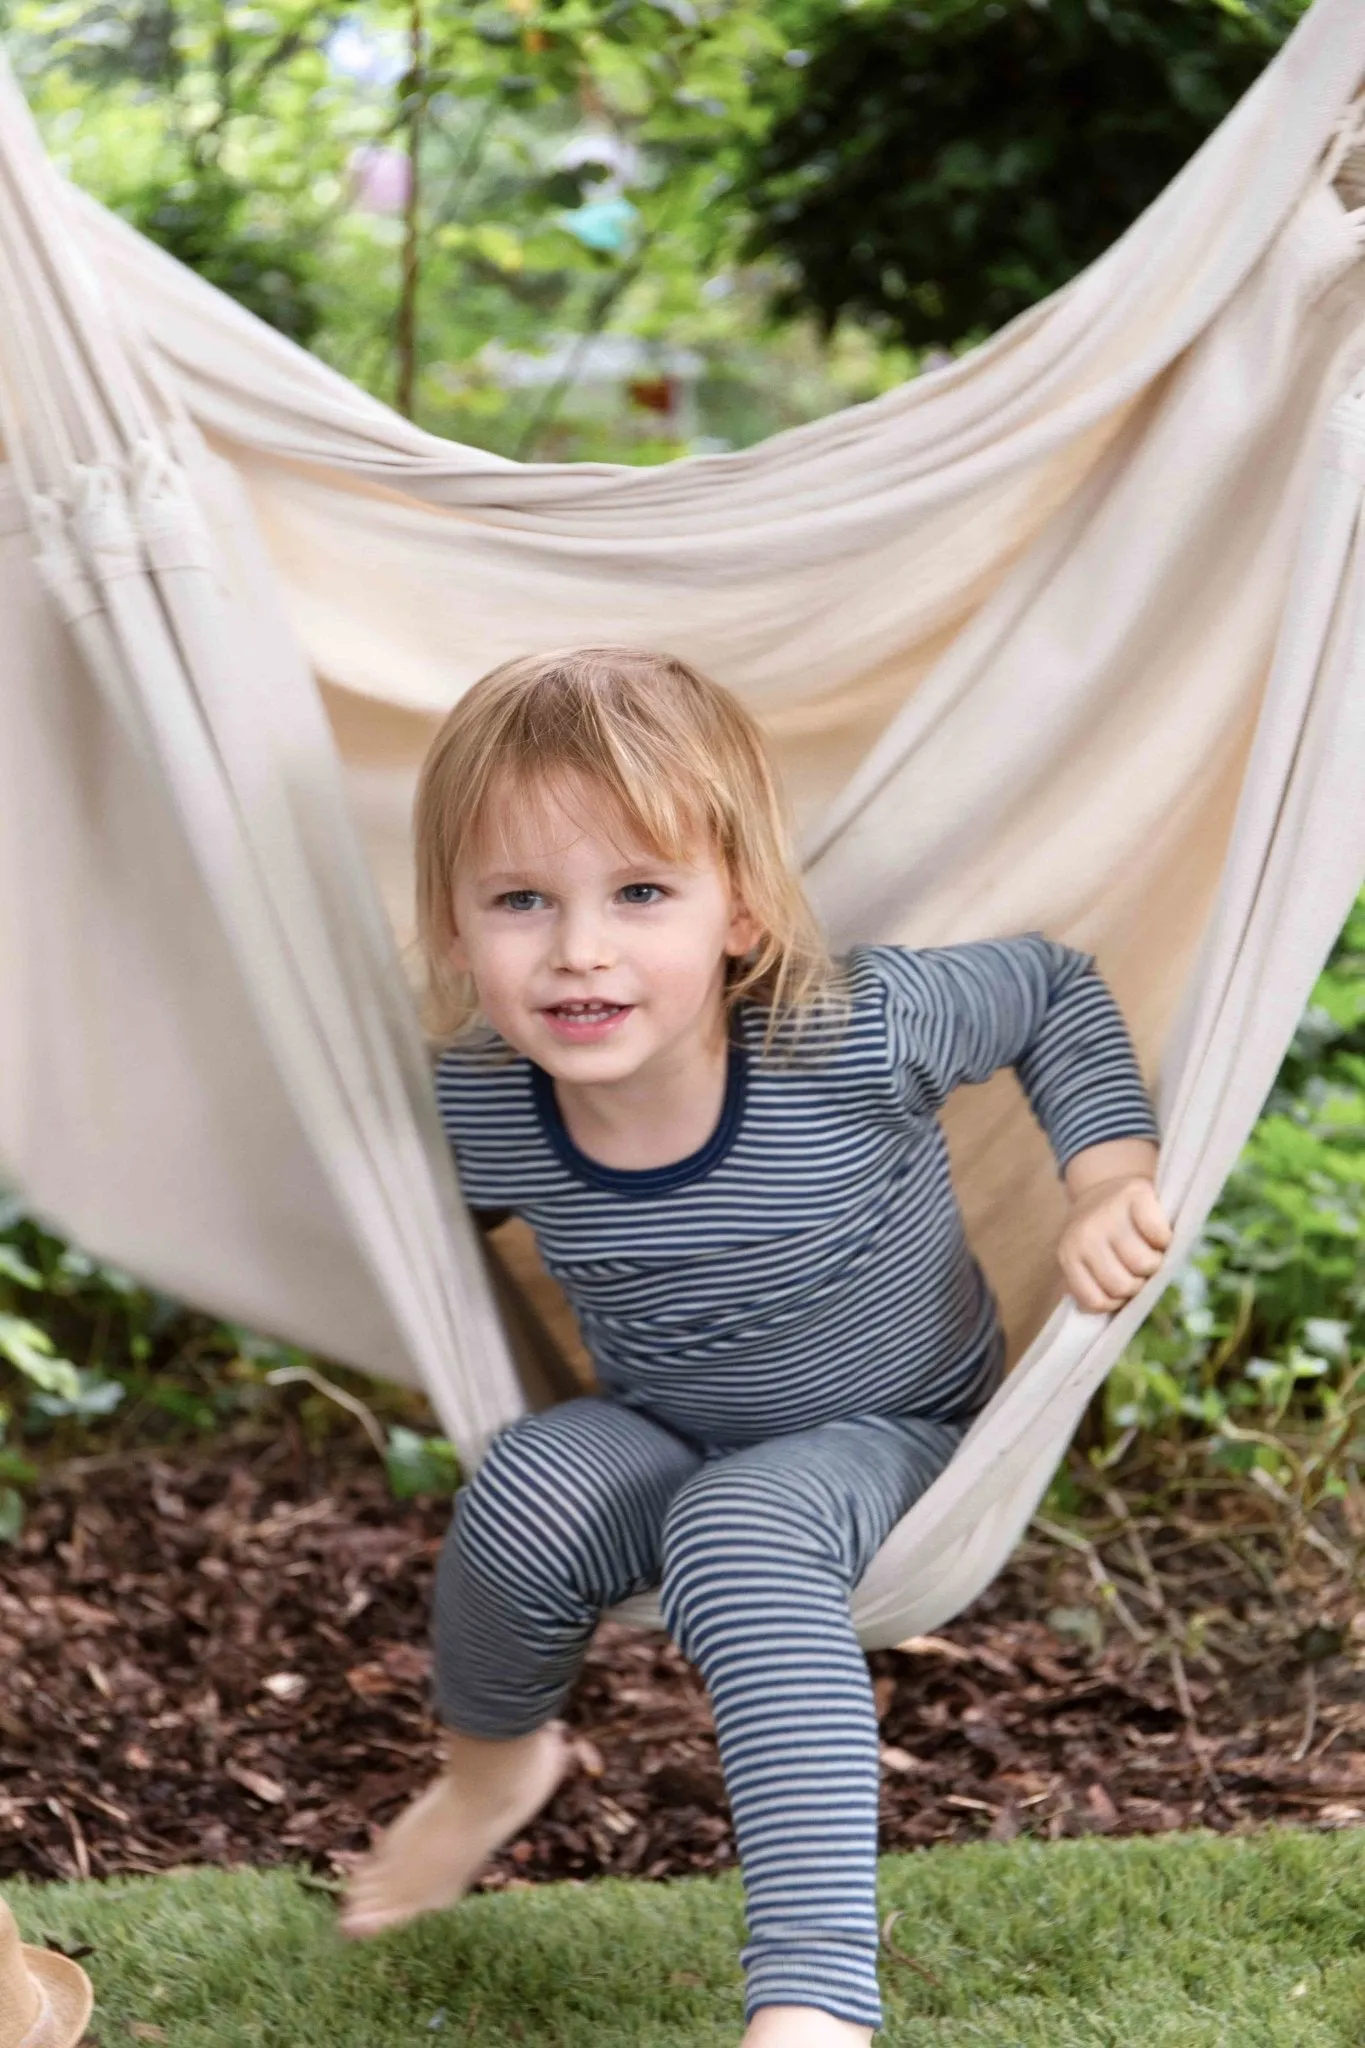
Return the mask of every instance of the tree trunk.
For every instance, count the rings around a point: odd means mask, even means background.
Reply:
[[[409,17],[410,65],[401,87],[408,104],[407,123],[409,174],[404,216],[401,286],[395,328],[396,377],[396,407],[406,418],[413,418],[417,362],[417,320],[420,271],[419,211],[420,203],[420,141],[426,103],[421,0],[412,0]]]

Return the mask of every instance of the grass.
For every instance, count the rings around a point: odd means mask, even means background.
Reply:
[[[294,1871],[192,1871],[174,1875],[47,1887],[4,1885],[27,1938],[91,1942],[99,2048],[164,2039],[176,2048],[416,2048],[477,2041],[484,2048],[698,2048],[737,2043],[741,2029],[742,1898],[735,1876],[654,1884],[617,1879],[480,1896],[367,1946],[340,1942],[328,1893]],[[884,1858],[880,1905],[895,1921],[884,1963],[887,2027],[880,2041],[906,2048],[1358,2048],[1365,2040],[1365,1831],[1312,1834],[1279,1830],[1252,1837],[988,1844]]]

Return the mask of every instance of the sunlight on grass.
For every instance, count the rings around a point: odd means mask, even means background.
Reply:
[[[90,1941],[99,2043],[163,2038],[178,2048],[384,2048],[476,2041],[490,2048],[701,2048],[739,2041],[742,1898],[735,1876],[654,1884],[617,1880],[474,1897],[455,1910],[363,1947],[339,1941],[328,1894],[289,1871],[203,1871],[82,1886],[3,1886],[27,1938]],[[888,2021],[883,2042],[915,2048],[1356,2048],[1365,2038],[1365,1832],[1316,1835],[1278,1831],[1250,1838],[986,1845],[888,1857],[881,1864],[881,1910],[899,1917],[884,1966]]]

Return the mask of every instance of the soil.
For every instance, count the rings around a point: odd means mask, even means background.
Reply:
[[[297,1438],[185,1457],[152,1452],[69,1463],[40,1483],[23,1536],[0,1559],[0,1874],[62,1879],[212,1865],[302,1863],[332,1883],[433,1770],[436,1733],[429,1706],[428,1600],[450,1503],[392,1500],[380,1470],[344,1459],[322,1470]],[[883,1741],[882,1846],[888,1850],[990,1836],[1152,1833],[1191,1826],[1234,1832],[1277,1821],[1333,1828],[1365,1823],[1365,1623],[1349,1559],[1316,1539],[1287,1555],[1282,1530],[1253,1499],[1203,1522],[1133,1515],[1117,1500],[1112,1526],[1096,1540],[1036,1525],[999,1581],[966,1614],[934,1635],[871,1656]],[[657,1878],[722,1869],[736,1859],[707,1700],[695,1673],[662,1635],[603,1625],[570,1705],[576,1765],[547,1811],[484,1872],[485,1890],[613,1873]]]

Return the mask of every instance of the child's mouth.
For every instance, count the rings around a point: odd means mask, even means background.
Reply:
[[[606,1036],[631,1014],[634,1006],[595,1001],[563,1003],[545,1008],[541,1013],[556,1036],[571,1042],[593,1042]]]

